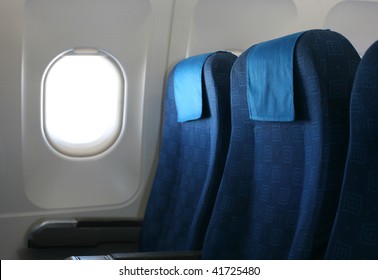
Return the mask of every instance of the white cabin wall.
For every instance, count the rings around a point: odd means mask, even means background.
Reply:
[[[350,40],[361,56],[364,54],[368,47],[372,45],[378,38],[378,29],[376,28],[378,25],[378,1],[351,1],[343,1],[338,3],[331,8],[326,17],[324,25],[326,27],[338,31]]]
[[[318,28],[330,28],[341,33],[349,39],[362,54],[373,41],[378,40],[376,13],[377,1],[307,0],[150,0],[151,12],[148,46],[141,46],[148,49],[144,67],[145,72],[137,114],[140,119],[137,133],[141,139],[140,156],[140,169],[141,179],[138,194],[132,203],[97,207],[79,207],[48,210],[40,208],[32,203],[26,195],[23,168],[23,158],[22,133],[24,125],[22,115],[22,92],[23,78],[22,73],[23,51],[24,9],[25,0],[0,0],[0,259],[17,259],[27,257],[26,238],[27,231],[34,222],[43,218],[100,217],[143,217],[144,211],[157,162],[161,124],[161,112],[164,93],[164,87],[167,74],[174,64],[186,57],[200,53],[224,49],[234,49],[243,50],[256,43],[303,30]],[[349,21],[350,13],[354,14],[354,19]],[[357,7],[350,12],[346,7]]]
[[[173,20],[171,44],[169,56],[169,63],[170,67],[185,57],[201,53],[223,49],[235,50],[244,50],[250,46],[257,43],[289,34],[310,29],[330,29],[338,32],[347,37],[361,54],[378,38],[378,31],[375,27],[378,23],[377,11],[378,1],[344,0],[237,0],[230,1],[226,0],[176,0],[175,12]]]
[[[324,21],[330,9],[339,2],[344,0],[317,0],[309,1],[297,0],[293,0],[297,8],[298,13],[298,17],[293,27],[297,31],[311,29],[319,28],[323,28]]]
[[[0,1],[0,217],[0,255],[1,259],[19,259],[18,250],[22,247],[27,223],[18,219],[10,219],[1,216],[12,211],[20,207],[25,201],[19,198],[24,196],[23,191],[22,169],[21,114],[21,67],[22,55],[23,0],[16,0],[14,1]]]
[[[0,1],[0,197],[1,201],[0,206],[0,213],[7,211],[6,204],[17,204],[18,198],[22,193],[21,136],[21,94],[21,64],[22,42],[22,0],[10,1]]]
[[[156,164],[156,159],[160,135],[161,108],[169,46],[171,20],[174,4],[174,0],[148,0],[150,7],[146,37],[140,49],[146,49],[146,55],[137,66],[141,74],[133,73],[133,69],[128,65],[129,83],[131,90],[128,94],[134,96],[129,100],[129,115],[127,119],[131,120],[125,134],[129,131],[131,125],[133,133],[132,137],[139,137],[132,141],[139,146],[138,150],[132,152],[138,153],[137,158],[131,156],[125,161],[125,167],[113,166],[115,169],[130,168],[128,172],[139,174],[140,179],[133,188],[139,188],[132,200],[125,203],[94,206],[78,206],[71,207],[67,204],[63,207],[44,209],[33,203],[26,194],[25,186],[29,183],[23,172],[24,159],[23,154],[24,149],[22,133],[25,129],[23,118],[23,112],[25,101],[22,94],[29,90],[25,87],[23,72],[23,53],[25,41],[24,27],[25,0],[7,1],[0,0],[0,7],[0,176],[0,259],[7,259],[28,258],[29,254],[26,244],[26,235],[31,226],[37,221],[43,219],[86,217],[119,217],[142,218]],[[116,45],[117,49],[125,50],[124,58],[131,62],[136,60],[127,45],[134,43],[126,41],[125,46]],[[45,159],[36,157],[35,161],[31,157],[31,166],[38,170],[40,161]],[[66,39],[56,34],[59,42],[51,42],[55,47]],[[39,68],[26,69],[33,75],[40,72]],[[42,181],[51,174],[42,172],[40,177]],[[40,128],[36,127],[29,133],[40,133]],[[35,99],[29,101],[39,104],[38,92]],[[47,42],[43,47],[47,52],[51,49]],[[102,43],[111,44],[111,42],[105,41]],[[108,186],[104,185],[105,193]],[[49,195],[44,197],[49,200]]]

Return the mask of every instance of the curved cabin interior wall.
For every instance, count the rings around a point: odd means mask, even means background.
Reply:
[[[24,13],[23,57],[23,88],[22,92],[23,112],[23,132],[22,136],[23,148],[23,166],[24,186],[28,199],[38,207],[47,210],[95,207],[105,207],[129,205],[136,196],[142,180],[141,155],[143,135],[141,131],[143,116],[143,102],[145,95],[143,91],[146,71],[149,42],[151,34],[151,6],[149,1],[122,1],[118,0],[104,1],[100,0],[88,1],[35,0],[26,2]],[[43,102],[32,102],[36,100],[45,100],[44,88],[49,85],[48,80],[44,81],[45,73],[54,59],[63,52],[77,47],[88,47],[102,49],[112,54],[123,69],[125,78],[124,99],[123,127],[118,142],[105,152],[91,156],[66,156],[62,153],[56,153],[50,146],[41,127],[41,121],[45,124],[44,115],[47,117]],[[74,109],[72,104],[62,114],[74,114]]]
[[[253,44],[299,31],[318,28],[330,28],[346,36],[362,54],[371,43],[378,39],[378,34],[376,29],[378,1],[306,0],[158,0],[14,0],[0,2],[0,223],[0,258],[5,259],[16,259],[25,257],[26,245],[25,235],[33,223],[42,218],[101,217],[143,217],[145,207],[156,164],[159,145],[162,104],[166,74],[173,65],[185,57],[205,52],[223,49],[243,50]],[[41,127],[41,84],[44,71],[54,57],[72,48],[96,48],[105,50],[115,57],[124,71],[127,82],[125,90],[125,111],[123,127],[120,137],[110,149],[96,156],[82,157],[72,157],[59,154],[46,144]]]
[[[358,52],[362,56],[365,52],[378,38],[378,28],[371,28],[374,26],[378,26],[378,2],[374,1],[342,1],[333,6],[325,18],[325,25],[326,27],[337,31],[345,36],[351,41]]]

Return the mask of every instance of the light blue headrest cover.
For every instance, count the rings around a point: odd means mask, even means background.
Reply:
[[[301,32],[258,44],[252,47],[249,52],[247,58],[247,95],[250,117],[253,120],[266,121],[278,121],[282,122],[293,121],[295,117],[294,107],[293,84],[293,61],[294,51],[297,40],[304,32]]]
[[[201,118],[202,114],[202,72],[203,66],[206,60],[212,53],[209,53],[191,57],[184,60],[177,64],[174,71],[173,81],[174,87],[174,94],[177,112],[177,121],[182,122],[194,120]]]

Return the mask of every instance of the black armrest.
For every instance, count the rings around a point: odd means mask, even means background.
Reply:
[[[142,220],[101,219],[60,219],[56,220],[45,220],[37,223],[30,232],[28,238],[28,248],[45,248],[68,247],[95,247],[100,244],[105,243],[134,243],[139,241],[139,236],[142,224]]]
[[[168,251],[166,252],[147,252],[125,253],[119,253],[107,255],[87,256],[73,256],[67,259],[72,260],[193,260],[200,259],[201,255],[201,251]]]

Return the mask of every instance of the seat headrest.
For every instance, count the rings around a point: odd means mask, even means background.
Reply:
[[[247,97],[250,117],[252,120],[265,121],[276,121],[283,122],[294,121],[295,116],[294,105],[293,64],[294,51],[297,40],[304,32],[300,32],[258,44],[250,48],[247,57]]]
[[[205,61],[212,53],[208,53],[206,54],[198,55],[186,59],[178,63],[175,67],[173,75],[174,96],[177,110],[177,122],[184,122],[199,119],[202,115],[202,72]]]

